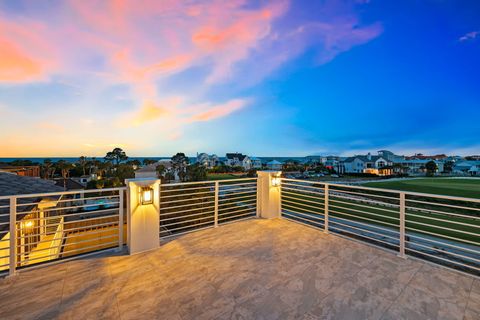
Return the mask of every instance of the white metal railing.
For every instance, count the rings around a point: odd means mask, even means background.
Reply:
[[[475,274],[480,274],[480,199],[445,196],[356,186],[352,186],[283,178],[281,185],[281,208],[282,217],[289,220],[322,229],[326,232],[332,232],[354,238],[397,251],[399,256],[404,257],[408,255],[420,258]]]
[[[124,221],[124,198],[125,188],[110,188],[112,189],[74,191],[20,195],[0,197],[0,272],[8,272],[12,275],[17,269],[34,265],[72,257],[111,248],[122,247],[124,243],[123,235]]]
[[[238,179],[180,183],[166,184],[160,185],[160,238],[167,238],[177,236],[194,231],[213,227],[235,221],[252,218],[256,216],[257,200],[257,178],[243,178]]]

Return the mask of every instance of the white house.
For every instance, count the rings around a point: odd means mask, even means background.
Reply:
[[[261,159],[260,159],[256,157],[252,157],[250,158],[251,162],[252,168],[257,169],[263,168],[262,167],[262,163]]]
[[[273,160],[267,163],[267,168],[271,170],[281,170],[283,166],[282,163],[276,160]]]
[[[423,174],[426,172],[426,164],[431,161],[435,162],[437,166],[437,172],[442,172],[444,169],[444,163],[443,161],[439,161],[424,159],[409,159],[411,160],[403,159],[405,160],[399,160],[394,162],[397,164],[401,164],[402,166],[407,168],[407,173],[412,175]]]
[[[239,166],[243,167],[246,171],[252,168],[252,163],[250,158],[246,155],[244,155],[240,153],[227,153],[226,155],[226,159],[225,164],[232,167]]]
[[[158,162],[144,166],[141,168],[135,171],[135,178],[158,178],[157,167],[159,165],[164,165],[167,170],[171,170],[171,161],[169,160],[160,160]]]
[[[366,155],[358,155],[351,157],[349,157],[343,161],[345,173],[370,173],[380,175],[388,175],[392,174],[392,170],[387,167],[392,166],[392,162],[388,160],[381,156],[373,156],[369,153]]]
[[[211,168],[216,166],[219,164],[219,160],[218,156],[214,154],[210,155],[209,155],[206,153],[199,153],[201,154],[197,154],[197,157],[196,162],[202,165],[207,168]]]

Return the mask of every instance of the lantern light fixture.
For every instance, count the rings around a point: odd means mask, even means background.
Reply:
[[[153,188],[149,187],[141,187],[140,190],[140,202],[142,205],[146,205],[154,203],[153,202],[154,196],[154,192]]]
[[[279,187],[280,185],[280,176],[272,176],[272,178],[271,183],[272,187]]]

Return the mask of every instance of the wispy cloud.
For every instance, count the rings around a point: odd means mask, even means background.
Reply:
[[[462,36],[458,39],[461,43],[462,42],[473,40],[480,36],[480,31],[471,31],[473,32],[469,32]]]

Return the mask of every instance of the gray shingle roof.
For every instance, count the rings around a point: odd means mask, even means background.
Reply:
[[[56,186],[53,181],[45,180],[38,178],[20,176],[10,173],[0,172],[0,196],[16,195],[23,194],[47,193],[50,192],[59,192],[64,191],[62,187]]]

